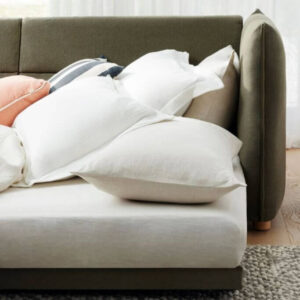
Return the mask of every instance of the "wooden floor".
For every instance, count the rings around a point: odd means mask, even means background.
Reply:
[[[272,223],[272,230],[265,232],[261,232],[249,230],[248,235],[248,244],[259,244],[282,245],[300,245],[300,149],[295,150],[287,150],[287,166],[286,189],[282,207],[277,216]]]

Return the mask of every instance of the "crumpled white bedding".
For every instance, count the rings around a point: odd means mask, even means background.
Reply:
[[[25,164],[25,153],[20,140],[16,133],[14,129],[4,126],[0,125],[0,192],[3,191],[23,178],[22,171]]]

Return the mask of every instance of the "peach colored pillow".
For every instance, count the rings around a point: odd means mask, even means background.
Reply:
[[[21,75],[17,75],[15,76],[11,76],[0,79],[0,125],[11,126],[18,114],[28,107],[28,106],[44,97],[49,94],[50,87],[50,83],[44,80]]]

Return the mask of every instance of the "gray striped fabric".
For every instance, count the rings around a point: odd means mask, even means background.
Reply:
[[[108,62],[106,58],[102,58],[86,59],[80,60],[73,63],[63,69],[49,79],[51,85],[50,92],[51,93],[74,80],[77,80],[81,78],[93,76],[111,76],[112,78],[118,75],[122,70],[124,68],[114,63]]]

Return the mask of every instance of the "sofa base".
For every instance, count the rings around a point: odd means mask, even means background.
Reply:
[[[189,290],[212,289],[241,289],[242,268],[238,267],[233,269],[0,269],[0,290]]]

